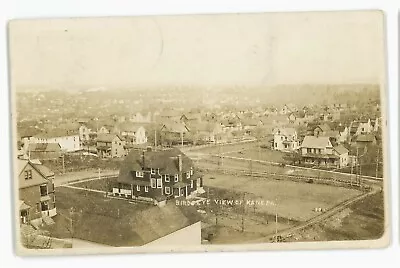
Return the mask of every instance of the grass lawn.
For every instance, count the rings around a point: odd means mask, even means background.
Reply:
[[[337,204],[356,196],[362,193],[353,189],[317,184],[311,184],[282,180],[278,180],[263,178],[258,178],[247,176],[238,176],[223,174],[214,174],[210,173],[205,175],[204,180],[204,185],[211,187],[220,188],[236,192],[246,192],[249,199],[255,199],[260,201],[264,201],[265,205],[261,205],[257,207],[257,211],[274,215],[276,208],[280,217],[300,221],[304,221],[319,214],[312,209],[320,207],[326,209],[332,208]],[[273,204],[277,203],[277,209]]]
[[[72,185],[75,187],[85,188],[90,189],[104,191],[111,191],[112,189],[111,187],[116,184],[117,177],[113,177],[115,178],[107,178],[92,180],[87,181],[83,182],[75,183]]]

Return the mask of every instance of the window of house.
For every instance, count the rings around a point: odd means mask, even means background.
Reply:
[[[46,196],[48,193],[47,189],[47,185],[41,185],[40,188],[40,192],[41,196]]]
[[[307,148],[307,153],[311,153],[312,152],[311,148]]]
[[[168,174],[163,176],[165,176],[165,182],[170,182],[170,176]]]
[[[162,179],[157,179],[157,188],[162,188]]]
[[[190,177],[190,172],[187,172],[186,174],[186,178],[189,179]]]
[[[47,201],[43,202],[41,202],[41,211],[48,211],[49,210],[49,206]]]
[[[149,189],[148,186],[144,186],[145,188],[145,192],[148,192]]]
[[[136,187],[137,191],[140,191],[140,185],[137,185]]]
[[[275,148],[277,148],[278,147],[276,142],[275,144]]]
[[[151,186],[152,188],[156,188],[156,179],[153,179],[152,177],[151,182]]]
[[[165,194],[170,194],[171,193],[170,188],[171,187],[165,187]]]
[[[155,174],[155,169],[151,168],[151,174]]]
[[[193,175],[193,168],[191,166],[190,175]]]
[[[56,201],[56,198],[54,194],[53,196],[53,203],[57,202]]]
[[[136,177],[143,177],[143,172],[139,171],[136,171]]]
[[[32,178],[32,170],[29,170],[25,171],[25,180],[33,179]]]
[[[174,177],[174,181],[177,182],[178,180],[178,174],[175,174]]]
[[[191,184],[191,188],[195,187],[194,186],[194,181],[192,179]]]

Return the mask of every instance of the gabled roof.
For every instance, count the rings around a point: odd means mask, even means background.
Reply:
[[[349,152],[349,150],[342,145],[338,145],[334,147],[334,150],[340,155],[345,154]]]
[[[316,126],[319,127],[322,131],[326,132],[331,131],[331,129],[329,125],[327,124],[323,124]]]
[[[50,170],[50,169],[45,166],[41,164],[32,164],[41,174],[47,178],[48,177],[50,177],[55,175],[54,172]]]
[[[107,142],[109,143],[113,141],[115,137],[116,137],[122,141],[122,140],[118,135],[114,134],[99,134],[97,137],[97,141],[100,142]]]
[[[17,159],[18,176],[20,176],[27,166],[29,165],[41,175],[40,177],[35,177],[31,180],[26,180],[22,181],[22,184],[20,181],[19,188],[21,188],[30,187],[36,185],[38,185],[49,182],[50,177],[54,176],[54,173],[48,168],[47,167],[40,164],[34,164],[33,161],[22,159]]]
[[[120,168],[119,173],[118,181],[124,183],[131,183],[133,178],[132,176],[132,172],[140,171],[144,169],[154,168],[155,169],[159,169],[161,174],[169,174],[171,175],[179,173],[178,155],[181,155],[182,163],[182,172],[190,171],[190,168],[193,167],[193,163],[191,159],[184,154],[177,148],[167,150],[159,151],[140,151],[132,150],[126,157],[122,163]]]
[[[333,148],[332,147],[332,145],[329,139],[329,137],[322,137],[310,136],[306,136],[303,141],[302,145],[300,146],[303,148],[319,148],[323,149],[329,147]]]
[[[180,122],[165,122],[162,127],[161,130],[162,131],[170,132],[175,133],[182,133],[189,132],[189,128],[184,124]]]
[[[295,135],[297,131],[296,130],[295,128],[275,128],[273,131],[274,136],[276,134],[277,134],[285,136],[291,136]]]
[[[18,177],[24,169],[28,163],[29,162],[28,160],[18,159],[17,160],[17,165]]]
[[[160,207],[151,205],[145,206],[140,204],[142,207],[137,206],[130,210],[123,210],[119,219],[113,218],[112,219],[102,216],[97,217],[106,221],[102,224],[97,224],[94,226],[83,226],[82,233],[91,234],[91,241],[102,244],[113,243],[109,246],[120,247],[147,246],[146,245],[161,238],[161,239],[177,231],[201,221],[201,217],[194,206],[178,206],[173,202],[168,202],[164,207]],[[104,235],[94,235],[102,232],[104,228],[115,231],[111,232],[105,232]],[[189,233],[189,235],[200,235],[200,233],[196,234]],[[196,229],[193,231],[201,231]],[[150,244],[149,247],[153,246]]]

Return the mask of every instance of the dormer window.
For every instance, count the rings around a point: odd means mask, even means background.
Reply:
[[[193,167],[191,167],[190,171],[190,175],[193,175]]]
[[[155,174],[155,169],[151,168],[151,174]]]
[[[136,177],[143,177],[143,172],[141,171],[136,171]]]
[[[177,182],[178,180],[178,174],[175,174],[174,177],[174,181]]]
[[[187,172],[186,174],[186,178],[189,179],[190,177],[190,172]]]
[[[170,182],[170,177],[167,173],[167,175],[164,175],[165,179],[165,182]]]

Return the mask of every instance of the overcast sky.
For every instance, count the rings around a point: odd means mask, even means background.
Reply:
[[[10,24],[10,53],[13,86],[66,86],[70,87],[86,85],[111,87],[119,86],[195,85],[206,86],[300,84],[309,84],[380,83],[383,78],[384,57],[383,14],[378,12],[325,12],[321,13],[294,13],[178,16],[86,19],[72,19],[15,21]]]

